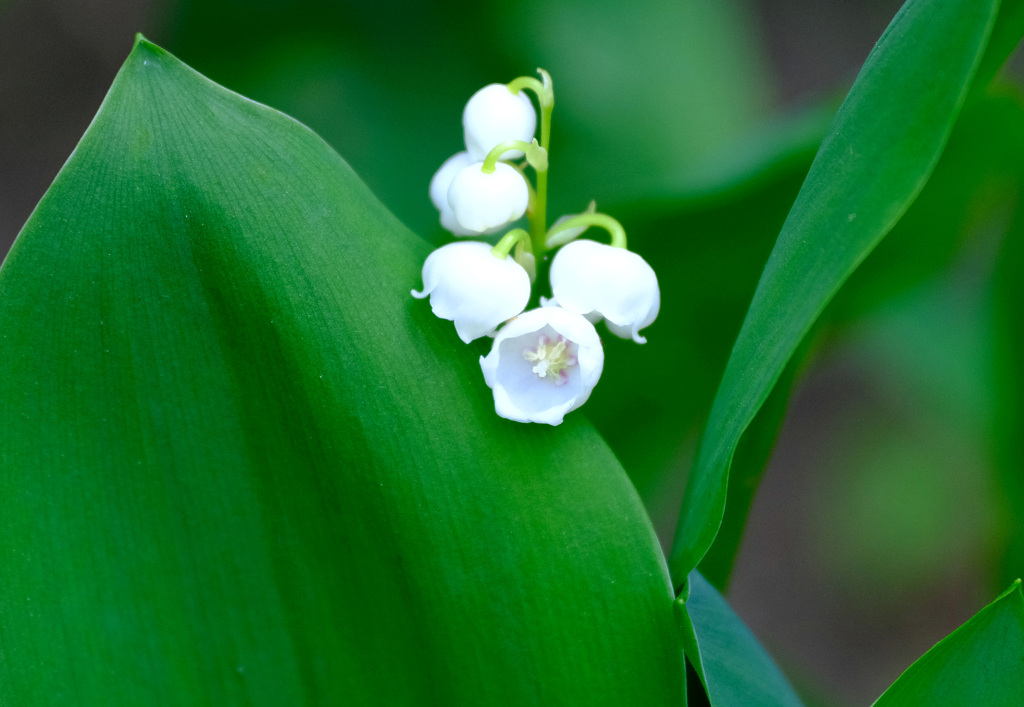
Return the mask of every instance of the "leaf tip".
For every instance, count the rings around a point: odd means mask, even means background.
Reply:
[[[993,602],[993,604],[1014,595],[1024,601],[1024,591],[1022,591],[1022,578],[1017,578],[1011,583],[1009,587],[996,598]]]
[[[145,38],[142,33],[136,33],[132,53],[134,54],[142,51],[157,55],[166,55],[167,51]]]

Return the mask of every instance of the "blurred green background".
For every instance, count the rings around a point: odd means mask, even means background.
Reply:
[[[460,148],[462,105],[479,86],[546,68],[554,76],[556,95],[551,158],[551,215],[582,210],[591,199],[625,224],[632,246],[653,264],[661,281],[664,306],[644,348],[606,336],[606,375],[584,410],[608,439],[642,494],[662,539],[671,538],[688,465],[729,351],[765,261],[829,121],[859,66],[901,3],[891,0],[861,2],[644,0],[628,4],[572,0],[385,2],[241,0],[0,0],[0,253],[8,246],[87,126],[138,30],[217,82],[302,120],[338,150],[396,215],[429,241],[444,242],[426,187],[440,162]],[[783,429],[751,514],[727,596],[813,704],[864,704],[880,694],[904,668],[1021,573],[1020,520],[1022,507],[1017,359],[1021,264],[1019,199],[1024,112],[1012,65],[993,88],[967,106],[936,173],[916,204],[841,292],[806,346]]]

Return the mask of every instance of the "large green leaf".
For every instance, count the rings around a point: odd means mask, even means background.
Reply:
[[[874,703],[875,707],[914,705],[956,706],[963,705],[984,705],[988,707],[1016,707],[1024,703],[1024,596],[1018,579],[1008,590],[920,658]]]
[[[799,707],[801,702],[781,672],[752,633],[733,611],[725,600],[699,572],[695,571],[689,575],[689,598],[677,600],[677,613],[686,653],[700,678],[712,707]]]
[[[674,582],[680,586],[713,542],[723,516],[731,458],[742,435],[782,373],[794,350],[842,283],[902,215],[924,185],[947,140],[989,35],[998,4],[997,0],[910,0],[896,16],[870,56],[836,117],[784,225],[760,281],[724,373],[687,486],[670,560]]]
[[[608,703],[673,704],[683,700],[683,669],[666,566],[639,499],[612,453],[578,413],[559,428],[518,425],[497,418],[477,364],[479,350],[460,344],[452,327],[409,296],[429,248],[385,210],[338,155],[313,133],[285,116],[218,87],[141,37],[84,138],[28,222],[0,272],[0,704],[151,704]]]

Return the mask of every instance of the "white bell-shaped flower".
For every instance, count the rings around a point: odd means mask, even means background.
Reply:
[[[562,422],[565,414],[579,407],[588,399],[602,372],[604,357],[601,341],[593,325],[582,316],[558,307],[546,307],[525,312],[509,322],[498,332],[490,353],[480,359],[485,381],[492,389],[497,414],[509,420],[557,425]]]
[[[473,163],[473,159],[469,156],[468,152],[463,151],[456,154],[446,160],[434,175],[430,183],[429,192],[431,200],[440,213],[440,222],[443,227],[457,236],[479,235],[479,232],[462,228],[458,223],[448,202],[447,194],[452,181],[458,172]]]
[[[660,292],[656,275],[648,263],[640,256],[623,248],[618,248],[581,238],[559,249],[549,270],[553,296],[560,307],[582,315],[597,313],[605,319],[610,331],[621,338],[631,338],[638,343],[647,342],[638,332],[654,321],[660,309]]]
[[[480,233],[499,228],[521,217],[525,212],[529,202],[529,190],[524,176],[511,166],[498,162],[493,173],[487,173],[482,170],[482,162],[476,162],[460,170],[454,177],[449,187],[447,196],[449,205],[459,226],[468,231]]]
[[[490,84],[477,91],[468,101],[463,114],[463,122],[466,146],[469,153],[475,160],[482,161],[491,149],[502,142],[514,140],[530,142],[534,136],[537,119],[535,109],[525,92],[511,93],[505,84]],[[506,152],[501,159],[518,159],[524,155],[520,150]]]
[[[411,291],[412,296],[420,299],[429,296],[433,313],[440,318],[454,321],[458,335],[466,343],[492,333],[498,325],[522,312],[528,302],[530,294],[530,280],[526,270],[511,257],[500,258],[492,254],[490,244],[473,241],[462,241],[446,245],[432,252],[425,261],[422,273],[424,288],[422,292]]]

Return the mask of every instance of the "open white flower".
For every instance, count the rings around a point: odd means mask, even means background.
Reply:
[[[522,312],[528,302],[530,294],[530,280],[526,270],[511,257],[499,258],[492,254],[490,244],[473,241],[463,241],[449,244],[432,252],[425,261],[422,273],[424,288],[422,292],[411,291],[412,296],[423,299],[429,295],[432,312],[440,318],[454,321],[458,335],[466,343],[491,333],[501,323]]]
[[[506,324],[497,334],[490,353],[480,361],[486,384],[492,388],[497,415],[511,420],[559,425],[565,414],[579,407],[588,399],[602,372],[605,354],[595,328],[582,316],[558,307],[546,307],[525,312]]]
[[[535,109],[525,92],[511,93],[505,84],[490,84],[477,91],[468,101],[463,114],[465,141],[469,153],[476,161],[482,161],[491,149],[502,142],[516,140],[530,142],[534,136],[537,119]],[[517,159],[524,155],[520,150],[506,152],[501,158],[506,160]]]
[[[496,163],[494,172],[488,174],[482,170],[482,162],[476,162],[462,169],[454,176],[447,193],[448,202],[460,227],[471,232],[480,233],[499,228],[521,217],[525,212],[529,202],[529,189],[523,175],[511,166],[500,162]]]
[[[550,271],[552,293],[559,306],[582,315],[597,313],[604,318],[610,331],[621,338],[631,338],[638,343],[645,343],[646,339],[637,333],[655,320],[660,308],[660,292],[656,275],[648,263],[636,253],[582,238],[566,245],[555,255]]]

